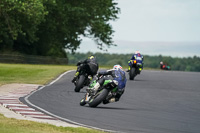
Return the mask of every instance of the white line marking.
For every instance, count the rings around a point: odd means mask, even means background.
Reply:
[[[30,110],[35,111],[35,109],[30,108],[26,108],[14,107],[9,107],[9,109],[14,110],[20,110],[20,109],[25,111],[28,110],[26,111]]]
[[[26,106],[28,105],[18,104],[3,104],[3,106]]]
[[[43,113],[39,112],[27,111],[14,111],[21,114],[39,114],[43,115]]]
[[[52,118],[56,119],[56,118],[49,116],[44,116],[32,115],[23,115],[27,117],[31,117],[44,118]]]
[[[18,98],[22,96],[20,95],[9,94],[9,96],[4,96],[4,98]],[[2,98],[2,97],[1,96],[1,98]]]
[[[46,86],[49,86],[53,84],[57,81],[63,76],[68,73],[73,71],[75,70],[72,70],[68,71],[60,75],[58,78],[53,81],[48,85]],[[43,88],[44,88],[44,87],[43,86]]]
[[[0,100],[16,100],[17,99],[18,101],[18,98],[12,97],[1,97]]]
[[[19,104],[19,101],[0,101],[0,103],[5,104]]]

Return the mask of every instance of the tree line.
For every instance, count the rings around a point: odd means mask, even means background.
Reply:
[[[93,39],[99,47],[101,49],[107,46],[115,45],[112,39],[112,35],[114,31],[108,22],[116,20],[120,10],[117,6],[117,3],[112,0],[47,0],[0,0],[0,53],[11,51],[9,52],[16,52],[24,54],[33,55],[51,56],[58,57],[67,57],[65,50],[69,50],[73,52],[78,48],[82,40],[81,37],[88,37]]]
[[[179,57],[161,56],[163,55],[154,56],[144,55],[144,68],[152,68],[159,69],[160,67],[160,63],[161,61],[170,66],[172,70],[183,71],[195,71],[200,72],[200,57],[195,56],[191,57],[177,58]],[[132,54],[117,54],[99,53],[93,53],[90,52],[86,53],[75,53],[77,54],[68,53],[68,63],[74,65],[76,65],[77,62],[81,60],[87,59],[89,55],[95,55],[100,66],[112,66],[116,64],[119,64],[126,68],[128,67],[128,62],[132,56]]]

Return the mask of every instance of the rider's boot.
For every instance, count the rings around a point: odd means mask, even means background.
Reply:
[[[142,68],[139,68],[138,74],[140,74],[142,70]]]
[[[109,101],[109,103],[115,102],[117,100],[115,98],[111,98]]]
[[[105,100],[104,99],[103,104],[106,104],[111,103],[116,101],[116,99],[114,97],[109,100]]]
[[[73,79],[72,78],[72,83],[74,83],[76,81],[77,77],[79,74],[79,72],[76,72],[76,73]]]
[[[129,72],[130,70],[130,65],[128,69],[126,72]]]

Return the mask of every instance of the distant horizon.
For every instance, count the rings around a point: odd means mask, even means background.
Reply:
[[[83,53],[91,52],[95,53],[99,52],[101,53],[120,54],[132,54],[137,50],[139,50],[143,55],[156,56],[162,55],[162,56],[181,57],[193,57],[195,56],[200,57],[200,42],[174,42],[154,41],[148,41],[150,42],[144,41],[140,41],[142,42],[136,41],[131,41],[117,40],[116,39],[114,43],[118,45],[116,47],[112,45],[109,49],[106,45],[105,48],[109,51],[104,51],[97,48],[97,46],[94,41],[86,39],[87,40],[83,40],[81,44],[79,49],[76,50],[76,52]]]
[[[142,55],[147,56],[160,56],[161,55],[162,57],[166,57],[179,58],[190,58],[191,57],[192,58],[196,56],[196,57],[200,57],[200,56],[196,55],[190,56],[181,57],[177,56],[166,55],[162,55],[162,54],[155,55],[145,54],[141,53]],[[116,53],[102,52],[91,52],[93,51],[84,52],[76,51],[75,53],[85,54],[88,53],[100,53],[105,54],[103,53],[108,54],[120,54],[118,55],[123,54],[134,54],[132,53]],[[72,52],[67,51],[70,53]]]
[[[196,56],[196,57],[200,57],[200,56],[196,55],[190,56],[183,56],[185,57],[175,56],[167,55],[160,54],[156,55],[144,54],[142,53],[143,56],[160,56],[161,55],[162,57],[166,57],[179,58],[192,58]],[[100,53],[105,54],[103,53],[108,54],[120,54],[118,55],[123,54],[134,54],[132,53],[116,53],[102,52],[104,51],[100,52],[91,52],[93,51],[84,52],[76,51],[75,53],[85,54],[88,53]],[[71,53],[70,51],[69,53]]]

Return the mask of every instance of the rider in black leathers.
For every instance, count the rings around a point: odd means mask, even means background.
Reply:
[[[86,69],[86,70],[89,76],[90,74],[92,77],[92,79],[94,75],[96,75],[99,68],[99,65],[98,64],[95,56],[92,55],[88,57],[89,58],[83,61],[79,61],[77,64],[77,70],[73,79],[72,80],[73,84],[75,82],[77,77],[78,77],[79,74],[82,69]]]

